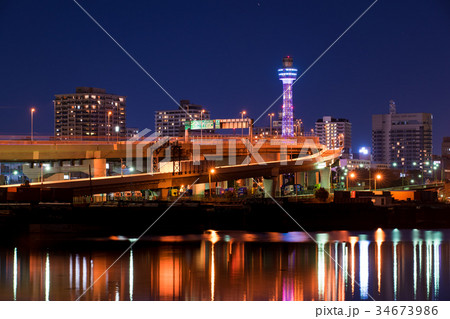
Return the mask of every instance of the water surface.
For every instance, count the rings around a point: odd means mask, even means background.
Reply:
[[[147,237],[138,242],[103,276],[92,287],[88,289],[123,252],[131,243],[130,239],[118,236],[77,240],[60,239],[48,241],[26,238],[10,244],[4,242],[0,251],[0,300],[75,300],[87,290],[81,300],[372,300],[450,300],[450,247],[449,243],[450,231],[380,230],[369,232],[354,232],[340,231],[324,233],[312,233],[315,242],[307,234],[299,232],[285,233],[208,232],[202,235]]]

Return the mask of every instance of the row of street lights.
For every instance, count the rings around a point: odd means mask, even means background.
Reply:
[[[34,113],[36,112],[36,108],[34,107],[33,106],[30,110],[31,116],[31,125],[30,134],[31,132],[30,138],[33,143],[34,137]],[[108,141],[110,140],[111,132],[111,127],[110,118],[112,115],[113,114],[112,111],[108,111],[107,115],[108,117],[108,124],[107,122],[108,128]],[[115,126],[115,129],[117,141],[118,143],[119,137],[120,128],[117,124],[117,126]],[[202,110],[202,114],[204,111],[205,110]]]
[[[420,164],[419,170],[421,170],[422,174],[418,175],[419,178],[421,178],[421,183],[424,184],[424,179],[425,173],[432,174],[435,181],[437,180],[437,170],[439,169],[440,163],[435,161],[436,162],[431,163],[430,161],[426,161]],[[406,176],[405,168],[402,162],[402,171],[401,175],[402,179],[402,186],[404,183],[404,179]],[[397,168],[398,164],[396,162],[392,162],[392,167]],[[419,164],[416,162],[412,162],[413,167],[415,167]],[[411,182],[413,183],[414,180],[412,178]]]
[[[349,188],[349,176],[352,180],[353,179],[357,176],[356,175],[354,172],[350,172],[346,174],[346,189],[348,192]],[[382,175],[377,173],[374,179],[374,189],[376,192],[377,188],[377,179],[378,181],[382,179]],[[370,184],[370,179],[369,182]],[[369,187],[370,189],[370,186]]]

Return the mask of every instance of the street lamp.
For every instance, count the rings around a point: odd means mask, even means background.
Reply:
[[[205,111],[203,108],[201,111],[201,119],[200,123],[201,129],[201,141],[202,139],[202,135],[203,125],[203,121],[202,117],[203,119],[203,114]]]
[[[242,120],[242,124],[241,122],[242,128],[242,136],[244,136],[244,124],[243,119],[245,114],[246,116],[246,111],[241,111],[243,112],[240,112]]]
[[[356,175],[354,172],[349,173],[351,174],[347,174],[346,182],[347,182],[346,188],[348,192],[349,186],[349,176],[352,180],[353,179],[357,176]]]
[[[112,111],[108,111],[108,121],[107,128],[108,142],[110,139],[110,134],[111,136],[110,128],[111,124],[110,126],[110,116],[112,115]]]
[[[377,180],[381,180],[382,177],[381,174],[377,174],[375,179],[374,180],[374,188],[376,192],[377,186]]]
[[[31,139],[30,137],[32,143],[33,139],[33,120],[34,114],[36,110],[34,107],[33,108],[32,107],[30,111],[31,113]]]
[[[215,173],[215,169],[213,167],[211,170],[210,168],[209,175],[209,193],[211,199],[212,196],[211,180],[211,175]]]
[[[274,113],[270,113],[268,114],[270,118],[270,136],[272,136],[272,131],[273,119]]]

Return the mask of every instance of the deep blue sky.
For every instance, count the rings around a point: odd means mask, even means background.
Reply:
[[[300,72],[305,69],[371,4],[372,0],[206,1],[147,1],[79,0],[80,4],[146,68],[176,100],[187,99],[211,109],[213,118],[239,117],[239,112],[244,108],[254,119],[281,94],[282,88],[276,72],[284,55],[291,55]],[[371,144],[371,114],[387,112],[389,99],[396,100],[398,112],[431,112],[434,116],[434,152],[439,154],[442,137],[450,134],[450,4],[448,0],[380,0],[294,87],[295,116],[303,119],[307,129],[312,128],[316,119],[326,115],[349,118],[353,124],[353,148]],[[29,133],[29,107],[36,104],[35,131],[39,134],[53,134],[53,94],[74,92],[76,86],[91,86],[105,88],[110,92],[128,96],[128,126],[155,128],[153,110],[176,107],[173,101],[126,56],[71,0],[37,1],[0,0],[0,99],[1,117],[0,134]],[[279,110],[281,101],[272,110]]]

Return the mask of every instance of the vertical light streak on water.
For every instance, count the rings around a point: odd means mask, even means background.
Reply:
[[[85,291],[87,287],[87,264],[86,257],[83,257],[83,284],[82,282],[83,286],[83,291]]]
[[[398,264],[397,247],[399,242],[401,238],[400,232],[397,228],[392,231],[393,252],[393,283],[394,301],[398,300],[397,299],[398,291]]]
[[[417,251],[416,253],[417,247],[417,242],[415,239],[413,242],[413,282],[414,296],[414,300],[418,299],[417,298]]]
[[[129,295],[130,301],[133,301],[133,297],[134,281],[134,264],[133,255],[133,251],[131,248],[130,252],[129,271]]]
[[[45,272],[45,301],[49,301],[50,289],[50,264],[49,255],[48,251],[46,255]]]
[[[324,244],[322,243],[318,243],[318,290],[319,300],[322,301],[324,300],[324,282],[325,273],[324,252]]]
[[[211,233],[210,238],[211,244],[212,242],[211,249],[211,275],[210,279],[211,285],[211,301],[214,301],[215,297],[215,262],[214,247],[215,243],[219,240],[219,235],[218,237],[217,232],[212,230]]]
[[[295,300],[295,282],[293,276],[292,278],[292,273],[294,273],[295,269],[295,250],[288,255],[288,264],[287,266],[288,270],[286,273],[286,277],[284,277],[283,286],[283,301],[291,301]]]
[[[433,244],[431,231],[427,231],[425,232],[426,250],[426,276],[427,296],[428,301],[430,296],[431,280],[432,260],[432,244]]]
[[[434,288],[433,292],[434,296],[434,300],[438,300],[439,295],[440,273],[440,257],[441,259],[440,245],[442,238],[442,233],[438,231],[437,230],[434,234],[434,284]]]
[[[345,242],[343,243],[342,244],[342,289],[342,298],[345,299],[345,292],[347,288],[348,270],[348,261],[347,246]]]
[[[413,286],[414,300],[418,299],[417,298],[417,248],[420,237],[420,233],[418,229],[413,229],[412,233],[413,247]]]
[[[318,247],[318,269],[317,273],[318,277],[318,299],[321,301],[325,300],[325,294],[324,296],[325,288],[325,253],[324,249],[325,244],[328,240],[328,234],[317,234],[316,239]]]
[[[342,243],[343,268],[343,272],[344,288],[345,286],[344,291],[347,287],[348,277],[348,249],[346,243],[344,243],[346,242]]]
[[[17,247],[14,248],[13,261],[13,300],[16,301],[17,297],[17,292],[18,274],[18,268],[17,251]]]
[[[377,246],[377,275],[378,291],[379,295],[381,291],[381,261],[382,257],[381,252],[381,246],[384,241],[385,237],[384,231],[380,228],[379,227],[375,233],[375,239]]]
[[[79,259],[79,255],[77,253],[75,256],[75,287],[77,292],[79,289],[80,271]]]
[[[211,279],[210,277],[211,285],[211,301],[214,301],[215,295],[215,263],[214,248],[214,244],[212,244],[211,247]]]
[[[73,269],[73,265],[72,254],[70,254],[69,257],[69,288],[72,289],[73,272],[72,267]]]
[[[352,266],[351,274],[352,296],[354,296],[354,292],[355,274],[355,245],[358,241],[358,237],[356,236],[352,236],[348,239],[350,239],[351,249],[351,260]]]
[[[378,289],[378,293],[380,293],[381,289],[381,247],[382,243],[378,241],[377,242],[377,279]]]
[[[422,261],[423,263],[422,255],[422,251],[423,241],[424,240],[420,239],[418,244],[419,246],[419,277],[422,278]]]
[[[334,300],[339,300],[339,270],[338,266],[339,262],[338,250],[339,246],[339,242],[337,241],[335,241],[334,250],[334,262],[335,266],[334,270],[335,274],[335,284],[334,282],[335,290],[335,296],[336,296]]]
[[[93,270],[94,264],[93,266],[94,262],[91,258],[90,260],[90,266],[91,264],[90,271],[90,280],[89,285],[91,285],[94,281],[94,268]],[[93,291],[93,286],[92,289]]]
[[[360,260],[359,268],[360,286],[360,298],[364,300],[368,299],[368,289],[369,267],[369,242],[366,235],[360,235],[359,247],[360,251],[359,250]]]

